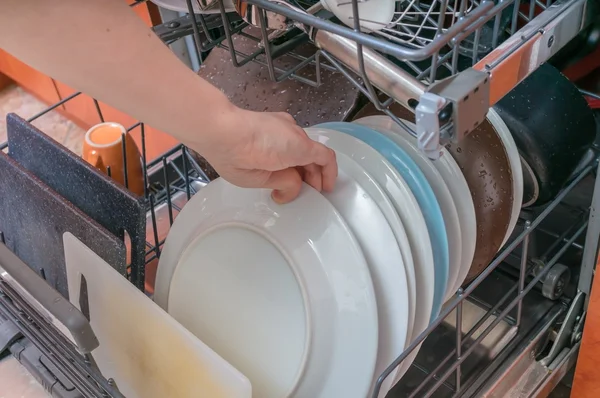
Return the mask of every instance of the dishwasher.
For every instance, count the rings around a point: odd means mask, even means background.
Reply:
[[[328,79],[349,81],[358,98],[341,118],[349,120],[365,102],[403,126],[408,126],[391,108],[394,102],[418,115],[412,131],[422,148],[459,141],[470,134],[491,108],[541,66],[565,52],[582,34],[597,25],[600,3],[591,0],[405,0],[396,2],[395,20],[382,31],[366,31],[360,26],[359,5],[369,1],[350,0],[347,5],[352,11],[348,25],[332,22],[333,14],[314,1],[241,0],[233,13],[221,0],[185,0],[188,13],[168,14],[171,18],[152,29],[166,44],[193,43],[191,64],[201,65],[214,50],[229,54],[233,69],[258,63],[269,81],[319,87]],[[438,316],[382,374],[369,397],[377,398],[384,379],[417,347],[423,345],[407,373],[390,391],[386,397],[546,397],[577,361],[600,240],[600,186],[597,179],[599,153],[595,144],[585,153],[558,193],[542,206],[523,207],[514,233],[486,268],[447,302]],[[45,276],[35,272],[7,250],[0,252],[0,352],[8,350],[56,397],[123,397],[115,381],[102,375],[90,354],[97,344],[88,319],[46,283]],[[146,155],[144,123],[135,123],[126,130],[140,133],[145,185],[143,204],[147,216],[143,267],[127,266],[129,281],[144,292],[145,267],[157,263],[171,223],[189,199],[218,175],[202,158],[181,144],[149,162]],[[77,98],[81,93],[72,94],[27,120],[31,122]],[[336,96],[334,105],[320,103],[314,114],[336,111],[341,99]],[[228,87],[235,92],[242,96],[240,87]],[[97,105],[99,120],[106,119]],[[6,151],[9,143],[3,143],[0,149]],[[0,242],[6,243],[1,231]]]

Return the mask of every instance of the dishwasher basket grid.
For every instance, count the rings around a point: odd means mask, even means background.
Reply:
[[[571,301],[573,294],[561,295],[566,289],[559,262],[574,258],[581,263],[579,289],[588,293],[596,258],[600,228],[596,211],[600,204],[600,189],[594,177],[599,160],[595,154],[583,165],[556,199],[542,209],[523,212],[515,233],[489,266],[473,282],[458,291],[445,306],[440,315],[380,376],[371,397],[377,398],[383,381],[410,353],[422,344],[419,354],[409,371],[387,397],[435,397],[478,396],[500,366],[546,319],[552,318],[556,326]],[[358,43],[357,59],[362,59],[361,45],[382,52],[402,63],[416,81],[433,82],[441,71],[453,75],[461,71],[459,60],[466,60],[466,68],[476,64],[540,12],[550,6],[552,2],[509,0],[500,2],[467,0],[408,0],[397,2],[394,24],[373,35],[365,34],[357,27],[350,29],[268,0],[248,0],[260,9],[278,12],[297,22],[347,37]],[[255,61],[267,67],[273,80],[293,78],[312,85],[320,85],[320,73],[313,81],[302,76],[302,69],[308,67],[338,70],[360,87],[362,92],[380,108],[386,108],[392,101],[379,101],[363,67],[356,73],[349,71],[333,54],[317,49],[309,56],[294,52],[303,34],[297,27],[275,38],[264,28],[266,15],[260,12],[260,27],[249,34],[248,24],[232,13],[227,13],[220,2],[220,14],[198,15],[190,14],[154,27],[154,32],[168,44],[189,35],[194,37],[200,63],[204,53],[215,47],[228,48],[236,66]],[[146,187],[145,196],[148,202],[146,268],[156,267],[169,228],[184,204],[210,180],[202,162],[182,144],[150,162],[146,159],[144,123],[136,123],[127,129],[140,132]],[[593,198],[574,207],[567,199],[590,180],[594,190]],[[562,212],[572,213],[576,223],[557,231],[547,226],[552,216]],[[257,42],[257,50],[249,55],[235,50],[234,35],[243,35]],[[28,119],[32,122],[80,95],[76,92]],[[297,61],[292,67],[282,67],[276,62],[279,55],[288,55]],[[129,273],[139,276],[136,287],[143,290],[145,270],[129,269]],[[560,348],[577,347],[576,339]],[[104,120],[100,107],[96,106],[99,121]],[[32,323],[43,322],[43,317],[28,320]],[[8,143],[0,144],[0,150],[6,150]],[[187,0],[188,8],[192,9],[192,0]],[[548,354],[541,348],[537,354]]]

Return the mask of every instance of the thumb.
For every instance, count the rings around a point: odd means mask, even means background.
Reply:
[[[264,184],[264,188],[268,188],[273,189],[272,197],[274,201],[281,204],[290,202],[298,196],[302,187],[302,179],[300,174],[296,168],[289,168],[272,172],[271,172],[267,180]]]

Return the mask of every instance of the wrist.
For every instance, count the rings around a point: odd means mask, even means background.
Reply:
[[[205,105],[204,109],[198,111],[195,116],[193,125],[189,131],[184,143],[205,157],[217,141],[221,141],[225,138],[223,135],[236,129],[235,125],[244,119],[239,115],[244,111],[232,103],[231,103],[225,95],[222,95],[217,98],[213,98],[210,103]]]

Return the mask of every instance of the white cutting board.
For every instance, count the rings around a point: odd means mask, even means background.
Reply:
[[[252,394],[249,380],[176,321],[144,294],[136,288],[90,249],[68,232],[63,237],[70,301],[79,309],[81,274],[86,280],[91,325],[100,343],[99,347],[91,353],[105,378],[113,378],[122,394],[129,398],[250,398]]]

